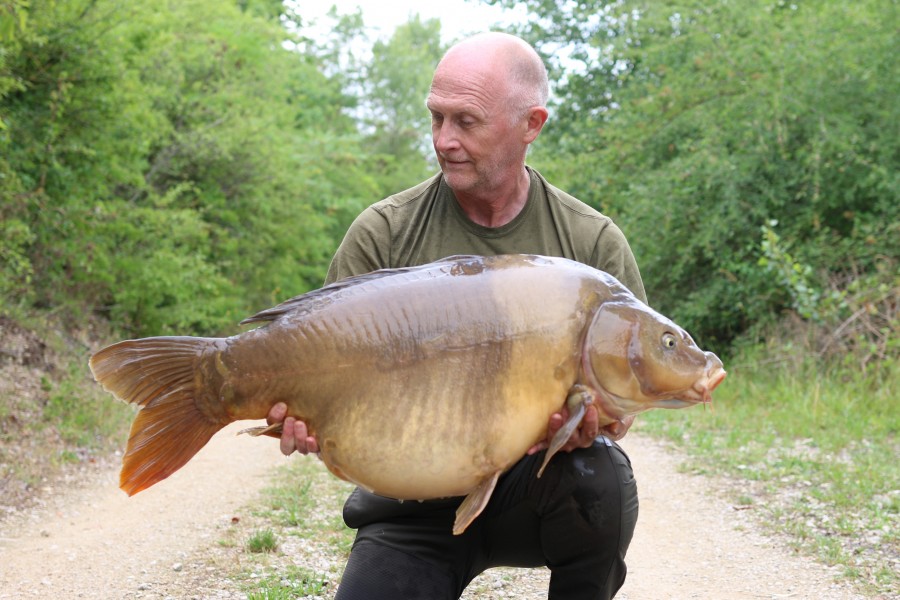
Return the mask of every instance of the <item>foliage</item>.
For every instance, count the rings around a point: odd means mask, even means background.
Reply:
[[[265,0],[142,3],[116,0],[13,1],[0,10],[0,293],[3,303],[79,315],[84,306],[111,318],[130,334],[215,332],[228,329],[243,315],[320,284],[327,262],[350,220],[366,204],[424,178],[431,170],[422,150],[428,115],[421,107],[433,65],[442,52],[439,22],[412,18],[388,40],[374,43],[370,57],[352,49],[363,28],[360,13],[339,17],[332,38],[318,43],[303,37],[301,8],[292,4],[282,26],[279,3]],[[897,63],[893,60],[896,2],[880,0],[845,3],[715,2],[526,2],[537,17],[526,32],[546,54],[558,80],[556,114],[530,160],[560,185],[615,217],[631,239],[654,304],[720,350],[743,334],[751,337],[790,310],[818,326],[840,327],[857,312],[845,298],[864,289],[880,290],[876,305],[896,306],[900,228]],[[867,338],[892,356],[891,323],[876,326]]]
[[[6,377],[0,388],[0,456],[10,505],[39,489],[33,484],[72,460],[84,460],[121,443],[133,409],[113,400],[92,381],[86,362],[91,349],[124,336],[233,333],[238,319],[321,284],[331,255],[350,222],[364,206],[388,194],[404,176],[419,178],[425,159],[413,152],[391,157],[391,173],[381,173],[385,149],[375,151],[353,115],[363,62],[340,63],[340,51],[362,25],[358,17],[344,19],[331,40],[307,40],[297,12],[281,17],[281,2],[270,0],[139,2],[135,0],[0,0],[0,338],[0,365]],[[17,350],[16,339],[28,339],[17,324],[40,334],[28,349],[60,336],[64,341],[63,359],[28,363],[33,352]],[[393,56],[389,43],[382,48],[385,56]]]
[[[315,44],[308,40],[303,45],[321,61],[324,72],[331,74],[351,98],[346,110],[355,120],[366,154],[366,170],[377,187],[379,197],[383,197],[416,184],[434,173],[436,167],[430,144],[430,117],[424,106],[434,68],[445,50],[441,40],[440,21],[433,19],[424,21],[414,13],[386,39],[378,38],[372,43],[360,11],[341,15],[333,6],[327,15],[333,32]],[[302,16],[292,13],[290,27],[301,30]],[[297,3],[288,1],[288,8],[295,7]]]
[[[7,303],[68,310],[77,315],[83,305],[103,312],[132,334],[214,332],[226,328],[247,313],[319,285],[334,247],[364,198],[371,201],[375,195],[354,124],[341,110],[348,102],[339,85],[325,78],[314,58],[286,51],[281,44],[286,35],[265,3],[223,4],[206,0],[150,4],[104,0],[79,0],[63,3],[36,0],[29,5],[27,26],[2,45],[0,56],[0,194],[4,236],[0,246],[1,291]]]
[[[897,3],[890,0],[867,0],[851,3],[756,1],[583,2],[575,4],[530,0],[524,3],[537,15],[526,34],[548,52],[571,41],[573,49],[566,78],[557,90],[560,108],[541,149],[532,160],[557,175],[557,182],[615,217],[633,244],[653,303],[697,333],[701,339],[719,347],[794,308],[838,323],[849,315],[827,312],[827,283],[851,271],[889,285],[897,276],[897,263],[885,270],[884,258],[900,256],[900,139],[898,135],[900,76],[895,59]],[[770,236],[773,232],[803,278],[804,296],[796,296],[798,281],[772,271]]]
[[[431,154],[430,130],[430,115],[424,107],[434,69],[445,50],[440,40],[440,22],[436,20],[421,21],[418,16],[412,16],[406,24],[399,26],[387,42],[378,41],[372,46],[373,57],[364,74],[365,105],[369,113],[363,115],[362,122],[370,149],[377,163],[376,169],[390,194],[427,178],[433,171],[424,157]],[[410,166],[419,166],[411,173]]]

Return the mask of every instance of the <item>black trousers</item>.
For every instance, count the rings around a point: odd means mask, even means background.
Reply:
[[[501,478],[486,509],[460,537],[450,532],[461,498],[423,502],[400,502],[356,490],[344,506],[344,519],[349,527],[359,529],[335,600],[456,600],[475,576],[494,566],[532,567],[547,566],[551,572],[549,596],[551,600],[612,599],[625,581],[626,569],[624,558],[636,525],[638,510],[637,488],[628,456],[614,443],[599,437],[592,447],[555,455],[540,479],[535,478],[543,458],[543,452],[523,458]]]

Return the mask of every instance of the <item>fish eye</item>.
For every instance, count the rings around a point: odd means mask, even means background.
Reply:
[[[673,334],[669,333],[665,333],[662,337],[662,343],[665,348],[674,348],[677,343],[677,339]]]

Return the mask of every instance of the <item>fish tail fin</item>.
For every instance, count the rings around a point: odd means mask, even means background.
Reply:
[[[181,337],[154,337],[120,342],[103,349],[92,356],[89,362],[94,377],[104,388],[122,400],[141,407],[132,425],[120,475],[120,488],[131,496],[168,477],[189,461],[209,440],[215,433],[233,420],[218,397],[219,386],[212,385],[211,359],[222,340],[211,338]]]

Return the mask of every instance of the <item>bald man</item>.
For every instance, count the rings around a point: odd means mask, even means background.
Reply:
[[[332,261],[325,283],[379,269],[419,265],[457,254],[487,255],[528,253],[570,258],[613,274],[641,299],[646,297],[638,268],[623,234],[610,219],[552,185],[524,162],[529,145],[537,138],[547,120],[548,79],[542,60],[531,46],[515,36],[489,32],[469,38],[450,48],[437,66],[426,105],[431,114],[433,144],[441,171],[432,178],[370,206],[354,220]],[[461,498],[403,503],[356,489],[344,505],[344,520],[358,532],[337,593],[338,600],[456,600],[474,577],[493,566],[548,567],[551,572],[549,599],[611,599],[624,582],[626,571],[624,559],[637,520],[638,504],[636,486],[629,460],[615,441],[625,434],[632,419],[600,429],[597,411],[589,406],[585,419],[539,479],[535,478],[548,442],[538,444],[500,479],[484,512],[459,537],[450,533]],[[284,403],[271,410],[268,422],[284,421],[281,449],[284,454],[318,452],[318,443],[303,423],[287,415]],[[546,441],[550,440],[568,416],[563,411],[550,417]]]

